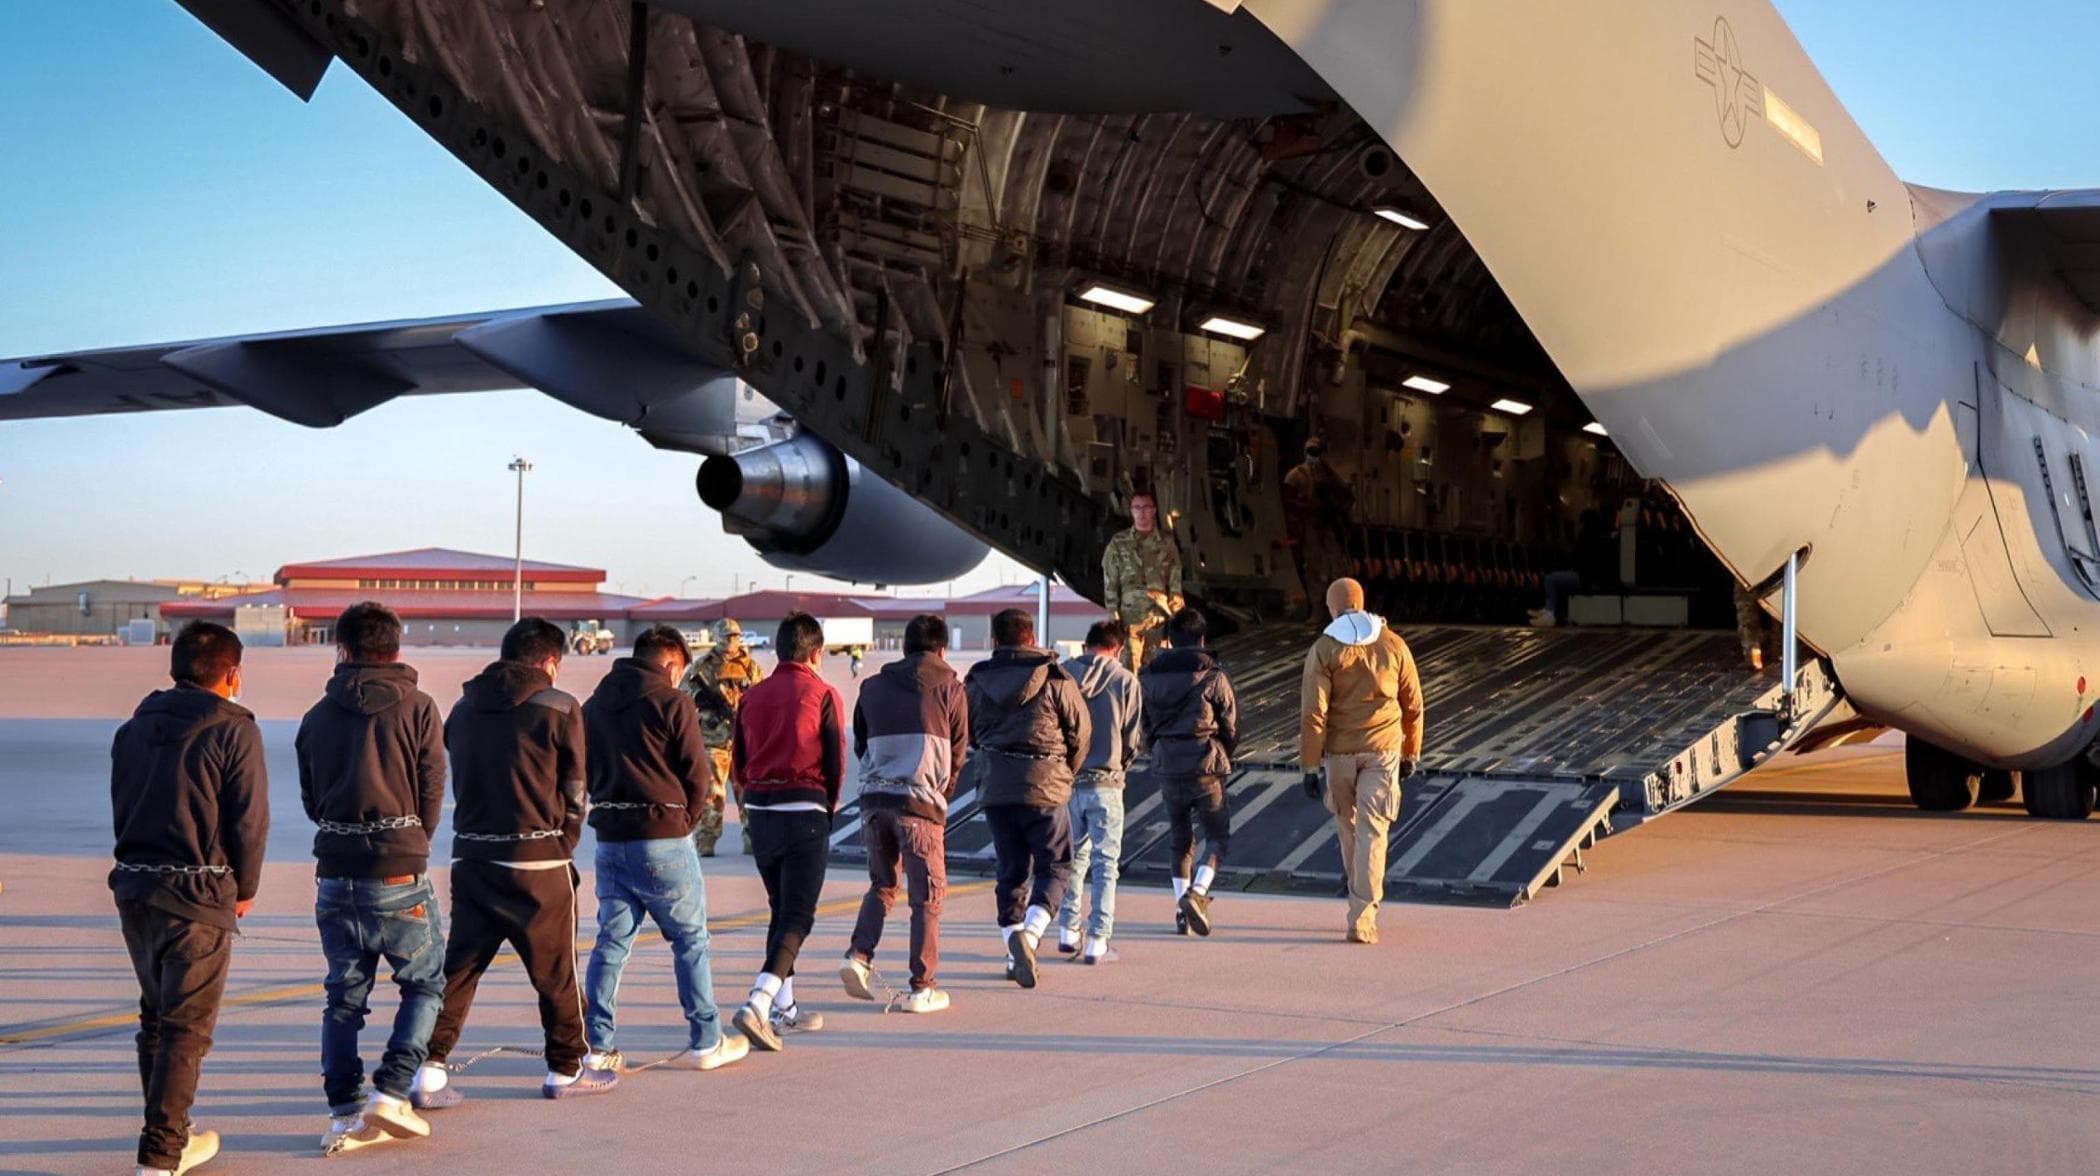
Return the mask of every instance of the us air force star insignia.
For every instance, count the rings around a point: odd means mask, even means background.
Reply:
[[[1716,17],[1711,41],[1695,37],[1695,75],[1714,89],[1716,110],[1725,142],[1732,148],[1740,146],[1750,121],[1764,115],[1763,89],[1757,78],[1744,69],[1742,55],[1732,28],[1724,17]]]

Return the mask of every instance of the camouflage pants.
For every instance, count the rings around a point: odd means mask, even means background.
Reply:
[[[1129,621],[1128,639],[1124,651],[1124,666],[1134,673],[1156,656],[1165,643],[1165,618],[1154,613],[1141,620]],[[1123,616],[1127,618],[1137,615],[1126,611]]]
[[[703,808],[692,835],[695,846],[703,856],[712,856],[724,830],[725,802],[715,798]],[[738,804],[740,824],[744,818],[732,771],[732,756],[728,747],[709,747],[709,751],[717,779],[725,782],[725,790],[729,800]],[[747,824],[743,833],[743,848],[746,855],[751,852],[750,837]]]

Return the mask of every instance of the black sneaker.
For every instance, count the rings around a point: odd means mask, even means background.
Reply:
[[[1212,896],[1192,890],[1185,893],[1180,902],[1180,911],[1189,929],[1199,936],[1208,937],[1212,928],[1209,910]]]
[[[1174,934],[1181,936],[1187,936],[1192,933],[1190,929],[1187,917],[1182,908],[1177,908],[1174,918]]]
[[[1024,931],[1017,930],[1010,933],[1007,938],[1007,947],[1012,964],[1011,968],[1012,978],[1022,989],[1033,989],[1036,985],[1038,977],[1035,951]]]

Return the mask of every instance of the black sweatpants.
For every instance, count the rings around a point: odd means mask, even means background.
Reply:
[[[1003,930],[1023,923],[1028,906],[1040,906],[1056,916],[1071,877],[1073,844],[1069,809],[1065,804],[1044,808],[1026,805],[985,805],[983,809],[991,833],[996,862],[995,900],[998,923]]]
[[[1161,782],[1162,798],[1170,824],[1170,851],[1174,878],[1192,879],[1195,862],[1194,845],[1194,824],[1199,820],[1204,830],[1205,852],[1203,863],[1216,870],[1224,862],[1231,836],[1231,817],[1222,776],[1204,776],[1191,778],[1164,778]]]
[[[832,816],[820,811],[772,811],[747,807],[744,811],[744,822],[751,835],[753,857],[768,897],[770,912],[763,971],[784,978],[794,976],[796,959],[813,926],[828,861]]]
[[[144,1100],[144,1120],[136,1155],[139,1167],[174,1170],[185,1145],[202,1062],[211,1045],[230,965],[233,931],[189,919],[142,902],[119,900],[117,905],[123,937],[140,987],[140,1011],[136,1047]]]
[[[482,975],[506,942],[516,950],[538,998],[547,1070],[561,1074],[578,1074],[585,1051],[584,1011],[576,964],[577,915],[576,872],[567,862],[554,869],[520,870],[495,862],[456,860],[451,871],[451,923],[446,952],[444,1002],[430,1040],[429,1062],[444,1063],[458,1042]]]

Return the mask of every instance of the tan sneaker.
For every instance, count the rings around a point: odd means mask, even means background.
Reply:
[[[1376,927],[1365,930],[1351,929],[1346,936],[1347,942],[1375,945],[1380,941]]]
[[[369,1099],[363,1116],[366,1121],[398,1139],[427,1138],[431,1132],[430,1124],[406,1100],[394,1098],[375,1092]]]

